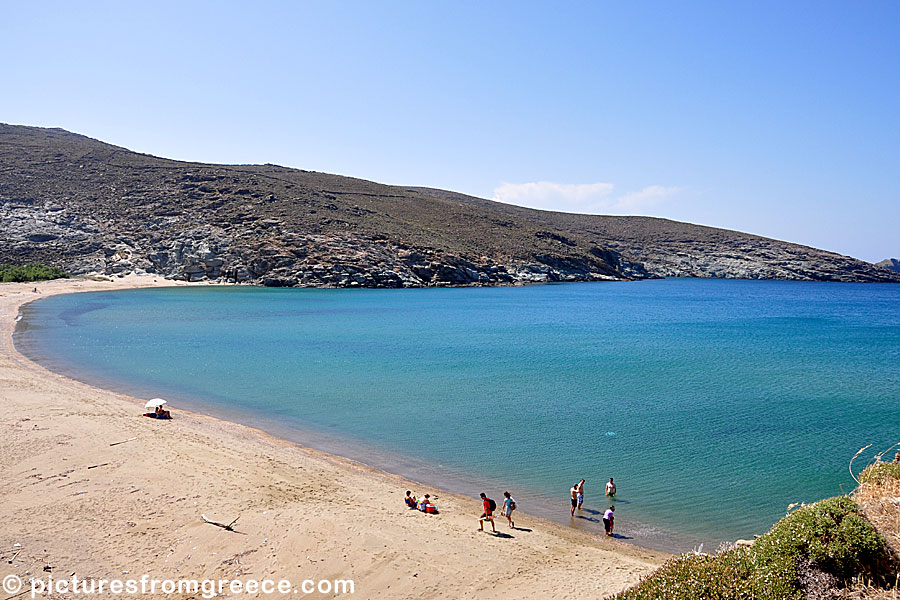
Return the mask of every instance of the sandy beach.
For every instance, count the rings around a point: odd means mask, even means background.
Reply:
[[[47,371],[16,352],[11,338],[21,304],[56,293],[174,284],[159,278],[134,276],[109,282],[72,280],[0,285],[0,428],[0,577],[117,578],[279,580],[353,580],[356,598],[600,598],[626,588],[667,559],[668,554],[585,533],[524,514],[516,514],[516,530],[497,520],[498,537],[476,530],[481,501],[425,487],[350,461],[283,441],[252,428],[173,408],[172,422],[141,418],[144,401],[89,386]],[[401,499],[406,489],[438,496],[438,516],[406,510]],[[238,518],[233,532],[205,523],[200,515],[226,523]],[[279,594],[223,594],[232,597],[283,597]],[[334,593],[313,593],[310,597],[334,597]],[[173,598],[202,596],[172,593]],[[497,499],[502,490],[486,490]],[[166,597],[161,591],[146,597]]]

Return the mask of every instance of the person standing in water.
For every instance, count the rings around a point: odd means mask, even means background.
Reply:
[[[616,486],[613,481],[613,478],[611,477],[606,485],[606,495],[611,496],[615,496],[616,494]]]
[[[603,521],[605,530],[607,536],[612,536],[614,523],[614,506],[610,506],[604,514],[602,521]]]
[[[584,498],[584,489],[585,479],[581,479],[577,487],[577,509],[581,510]]]
[[[571,514],[573,517],[576,508],[578,504],[578,485],[577,483],[572,486],[570,490],[571,500]]]

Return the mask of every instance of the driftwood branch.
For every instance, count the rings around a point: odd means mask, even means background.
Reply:
[[[127,442],[133,441],[137,439],[136,437],[133,437],[126,440],[121,441],[112,443],[111,442],[110,446],[113,446],[126,443]]]
[[[105,463],[88,466],[87,469],[93,469],[95,468],[109,465],[111,463]]]
[[[4,600],[12,600],[19,597],[24,595],[32,591],[30,588],[25,590],[8,597]]]
[[[222,523],[212,520],[208,519],[204,514],[201,514],[202,519],[207,523],[220,527],[228,531],[234,531],[233,525],[238,521],[239,517],[235,518],[234,520],[227,524]]]

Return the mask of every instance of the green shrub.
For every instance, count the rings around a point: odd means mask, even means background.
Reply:
[[[807,557],[824,570],[844,579],[856,572],[871,568],[886,556],[885,542],[875,528],[860,515],[859,507],[847,495],[824,500],[797,510],[777,523],[770,532],[761,537],[752,547],[757,556],[756,562],[760,568],[764,568],[770,563],[786,558]]]
[[[834,497],[801,508],[782,519],[767,533],[754,542],[753,546],[737,548],[711,556],[684,555],[668,562],[636,586],[614,597],[618,600],[691,600],[699,597],[714,600],[801,600],[803,596],[797,570],[798,560],[808,559],[821,569],[843,579],[862,571],[874,571],[886,555],[885,541],[870,523],[861,516],[857,505],[848,497]]]
[[[767,569],[759,569],[755,563],[753,553],[750,548],[736,548],[713,556],[684,555],[668,562],[636,586],[616,596],[615,600],[695,600],[699,598],[710,600],[802,600],[803,595],[796,583],[796,571],[794,565],[782,560],[770,562]]]
[[[713,556],[704,556],[687,554],[668,562],[638,585],[614,597],[618,600],[693,600],[699,598],[711,600],[802,600],[795,586],[786,585],[781,577],[756,573],[750,548],[738,548]]]
[[[67,277],[65,273],[55,267],[49,266],[39,263],[32,263],[24,266],[14,265],[0,265],[0,282],[26,282],[57,279]]]

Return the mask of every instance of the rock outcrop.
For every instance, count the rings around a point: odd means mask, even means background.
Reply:
[[[877,266],[891,270],[896,272],[900,272],[900,260],[894,258],[890,258],[879,262],[875,264]]]
[[[241,282],[271,286],[402,287],[453,285],[506,285],[529,282],[610,280],[678,276],[855,281],[900,281],[900,274],[841,255],[741,233],[652,218],[577,215],[531,210],[439,190],[389,186],[361,180],[270,165],[214,165],[180,162],[139,154],[62,130],[0,125],[0,262],[45,262],[74,274],[148,272],[175,279]]]

